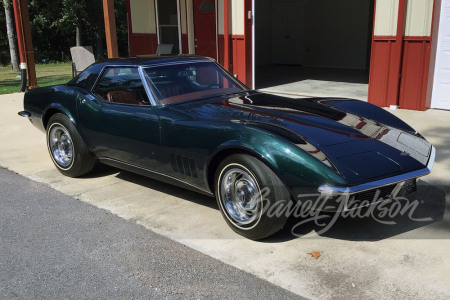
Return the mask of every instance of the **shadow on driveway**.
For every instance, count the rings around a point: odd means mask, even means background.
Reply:
[[[260,241],[266,243],[280,243],[303,237],[313,232],[319,233],[320,236],[336,239],[352,241],[376,241],[394,237],[402,239],[437,239],[450,238],[450,222],[443,217],[446,209],[446,195],[450,195],[450,186],[434,186],[419,180],[417,192],[407,195],[408,202],[418,205],[401,213],[395,213],[399,208],[398,204],[393,203],[384,206],[384,211],[374,210],[371,214],[364,210],[357,216],[346,216],[330,214],[319,214],[327,217],[319,220],[319,225],[316,224],[314,219],[296,218],[291,216],[283,229],[273,236]],[[192,202],[218,211],[217,203],[214,198],[160,181],[109,166],[99,164],[93,172],[83,178],[94,178],[116,174],[117,178]],[[405,207],[405,202],[400,201],[401,209]],[[322,232],[326,226],[330,226],[326,231]]]
[[[417,191],[406,196],[406,200],[393,201],[384,205],[382,209],[376,209],[371,212],[367,209],[361,210],[358,215],[320,214],[325,217],[316,223],[315,219],[291,217],[283,230],[277,235],[266,240],[266,242],[283,242],[307,235],[313,231],[317,232],[320,236],[349,241],[376,241],[394,237],[401,239],[445,239],[450,238],[450,222],[444,218],[446,207],[446,195],[450,195],[450,186],[434,186],[419,180]],[[407,207],[407,203],[414,206]],[[304,223],[298,227],[298,223]]]
[[[86,179],[107,176],[117,173],[115,176],[120,179],[163,193],[201,205],[217,210],[218,208],[215,198],[205,195],[183,188],[144,176],[102,164],[95,165],[94,171],[82,177]]]

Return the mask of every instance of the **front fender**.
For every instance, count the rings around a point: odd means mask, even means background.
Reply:
[[[332,183],[337,186],[346,185],[345,180],[334,170],[319,160],[303,149],[289,141],[272,133],[250,126],[245,126],[246,134],[239,135],[249,138],[227,141],[223,143],[213,151],[210,157],[213,158],[220,153],[224,151],[228,152],[233,149],[238,152],[241,151],[247,152],[258,158],[271,168],[274,172],[286,186],[293,196],[303,193],[317,192],[317,188],[324,183]]]
[[[328,105],[340,110],[346,112],[378,122],[403,130],[407,131],[413,134],[415,133],[415,130],[409,125],[388,111],[382,108],[370,103],[364,101],[349,99],[334,99],[330,100],[319,100],[323,104]]]

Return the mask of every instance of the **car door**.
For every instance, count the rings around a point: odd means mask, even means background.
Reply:
[[[77,106],[80,131],[87,143],[98,158],[118,161],[152,170],[158,170],[157,158],[160,150],[160,119],[154,107],[151,106],[143,85],[138,67],[107,67],[103,72],[89,97],[78,100]]]

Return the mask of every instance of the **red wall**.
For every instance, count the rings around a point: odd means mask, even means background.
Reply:
[[[248,64],[246,58],[245,39],[244,35],[231,35],[231,52],[229,53],[230,61],[230,67],[228,71],[234,75],[237,74],[238,79],[245,84],[248,84],[247,79],[247,67],[251,68]],[[224,45],[224,34],[218,36],[219,57],[218,62],[223,65],[225,52]]]
[[[184,54],[188,54],[189,52],[188,40],[188,36],[187,34],[183,34],[181,35],[182,49],[182,53]]]
[[[222,34],[220,35],[218,35],[218,62],[222,65],[224,65],[224,35]]]
[[[237,75],[237,77],[241,82],[246,83],[246,70],[245,47],[245,40],[244,35],[231,35],[232,52],[231,65],[232,73]]]
[[[228,55],[230,63],[229,70],[231,74],[236,74],[238,79],[249,87],[252,87],[252,26],[253,20],[248,18],[246,13],[245,15],[244,30],[244,35],[231,35],[230,40],[230,47],[229,51],[226,51],[225,46],[225,38],[223,34],[218,36],[218,51],[219,55],[218,60],[220,64],[224,65],[224,59],[225,55]],[[252,10],[252,0],[245,0],[244,4],[246,12]]]
[[[251,32],[252,20],[247,18],[246,17],[245,26],[245,35],[232,35],[230,38],[230,53],[228,53],[230,60],[230,72],[233,74],[237,74],[237,78],[244,83],[251,87],[252,85],[252,39]],[[151,54],[155,54],[158,45],[157,36],[156,34],[137,34],[133,33],[132,28],[130,9],[130,0],[127,0],[128,29],[130,56]],[[219,63],[224,64],[224,57],[225,53],[224,44],[224,35],[218,35],[218,43]],[[183,53],[189,53],[188,44],[188,34],[182,34],[181,39]],[[245,0],[246,11],[251,9],[251,0]]]
[[[411,38],[405,37],[403,51],[402,75],[400,87],[399,104],[400,108],[415,110],[426,110],[426,98],[428,79],[428,73],[430,60],[431,42],[431,37],[417,37]]]
[[[157,36],[156,34],[137,34],[133,33],[131,19],[131,15],[130,0],[126,0],[127,18],[128,28],[129,50],[129,55],[132,56],[140,55],[155,54],[158,45]]]
[[[368,96],[369,102],[382,107],[386,107],[390,105],[398,105],[398,87],[400,71],[401,49],[401,43],[396,41],[395,37],[374,37],[372,41],[371,57],[369,83],[369,91]]]
[[[246,79],[245,84],[251,88],[253,88],[253,59],[252,54],[253,56],[252,34],[253,18],[249,18],[246,16],[244,16],[245,20],[244,21],[245,43],[244,56],[245,54],[246,68],[245,75]],[[250,11],[254,11],[252,4],[252,0],[245,0],[244,5],[244,11],[246,12]]]
[[[403,32],[404,22],[399,21],[397,28],[397,35],[391,37],[373,36],[372,43],[369,83],[369,90],[368,101],[382,107],[393,105],[398,105],[401,109],[422,110],[426,110],[426,99],[431,47],[431,36],[423,37],[413,37],[403,36]],[[405,8],[405,0],[401,0],[399,6],[399,20],[403,20],[405,16],[404,12]]]
[[[131,19],[131,15],[130,0],[127,0],[126,2],[128,25],[129,53],[130,56],[156,54],[157,47],[158,45],[157,34],[139,34],[133,33]],[[188,36],[187,34],[181,34],[182,52],[184,54],[189,54]]]
[[[129,38],[130,56],[144,55],[151,54],[155,54],[158,45],[157,36],[156,34],[129,34]]]

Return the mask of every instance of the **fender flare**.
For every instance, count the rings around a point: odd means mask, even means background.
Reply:
[[[76,128],[78,128],[76,120],[73,116],[69,109],[68,109],[64,106],[60,104],[52,102],[49,106],[45,107],[47,108],[43,111],[42,118],[42,124],[44,128],[45,129],[46,129],[48,121],[52,115],[59,112],[60,113],[64,114],[69,118]]]

